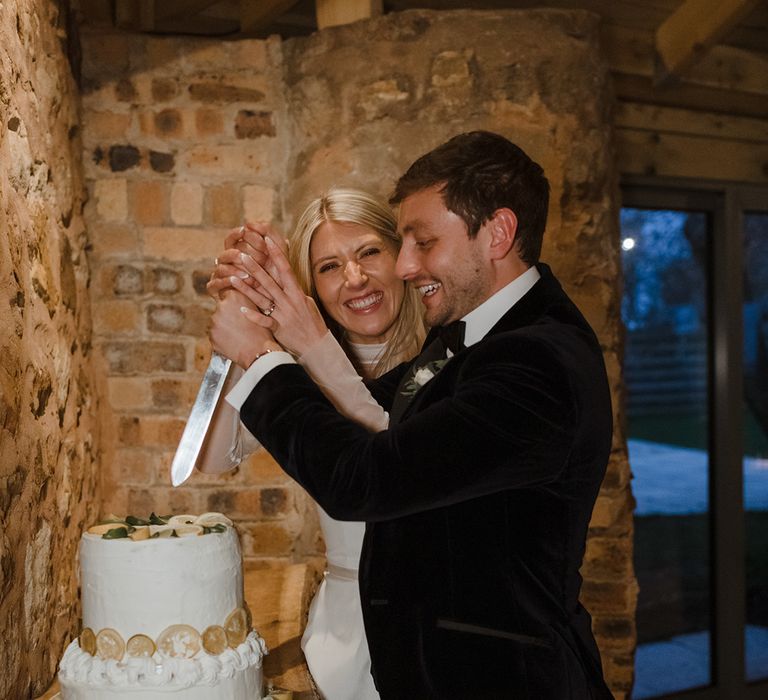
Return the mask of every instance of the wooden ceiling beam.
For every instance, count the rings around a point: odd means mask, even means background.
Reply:
[[[383,10],[382,0],[316,0],[316,12],[318,29],[341,25],[381,15]]]
[[[155,1],[155,8],[154,12],[156,21],[160,21],[187,18],[198,14],[220,1],[218,0],[163,0],[160,2]]]
[[[115,20],[116,26],[124,29],[135,30],[145,30],[152,29],[154,24],[154,0],[115,0]]]
[[[116,0],[115,4],[116,20],[116,25],[128,29],[138,29],[142,31],[162,31],[173,27],[176,22],[183,26],[194,26],[196,16],[219,1],[217,0]]]
[[[297,0],[240,0],[240,31],[244,34],[258,34],[297,4]]]
[[[662,84],[680,76],[714,45],[718,42],[753,9],[759,4],[761,0],[685,0],[682,5],[659,26],[655,35],[655,42],[657,58],[656,83]]]

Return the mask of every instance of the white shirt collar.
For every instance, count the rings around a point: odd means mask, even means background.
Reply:
[[[532,266],[528,270],[498,291],[477,307],[463,317],[465,324],[465,330],[464,343],[467,347],[476,343],[484,337],[506,312],[516,304],[534,285],[540,278],[540,274],[536,267]]]

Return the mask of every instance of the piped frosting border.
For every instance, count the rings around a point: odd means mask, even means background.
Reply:
[[[263,657],[268,653],[266,643],[255,631],[251,631],[242,644],[233,649],[227,649],[219,655],[211,656],[202,652],[192,659],[164,657],[156,653],[153,657],[127,657],[120,661],[93,656],[82,650],[77,640],[73,640],[66,649],[60,665],[59,678],[62,683],[77,683],[95,687],[133,688],[140,689],[166,686],[181,689],[199,685],[215,685],[221,678],[233,678],[237,672],[250,668],[261,668]]]

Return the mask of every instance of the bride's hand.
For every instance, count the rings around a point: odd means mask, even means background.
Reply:
[[[274,272],[274,267],[270,261],[264,239],[267,235],[277,243],[280,250],[287,254],[287,242],[283,235],[269,223],[263,222],[247,222],[242,226],[231,229],[224,242],[225,250],[216,257],[214,269],[206,286],[207,293],[213,298],[218,300],[222,292],[232,288],[230,278],[235,275],[252,285],[251,279],[241,261],[240,253],[245,253],[252,257],[258,264],[265,266],[269,272]]]
[[[312,298],[304,294],[297,281],[283,252],[268,236],[266,242],[270,261],[274,267],[271,275],[248,255],[243,254],[242,263],[257,285],[252,287],[236,276],[231,277],[231,285],[249,299],[260,311],[244,307],[240,310],[249,320],[271,331],[278,342],[296,356],[301,356],[315,343],[324,337],[328,330],[317,306]]]
[[[230,290],[217,301],[216,309],[212,316],[209,331],[209,337],[213,349],[246,369],[251,365],[256,355],[268,349],[274,350],[281,349],[268,329],[257,326],[244,317],[241,309],[251,305],[250,301],[234,290]]]

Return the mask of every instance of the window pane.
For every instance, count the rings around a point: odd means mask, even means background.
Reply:
[[[635,518],[635,567],[640,589],[637,617],[638,645],[633,698],[650,698],[711,683],[711,610],[708,483],[708,415],[707,266],[709,223],[706,213],[624,208],[621,214],[622,256],[625,286],[621,312],[626,328],[625,367],[630,465],[634,476],[633,489],[637,504]]]
[[[746,619],[745,642],[747,679],[752,681],[768,677],[768,214],[745,214],[744,223],[744,437],[744,495],[746,514]]]

